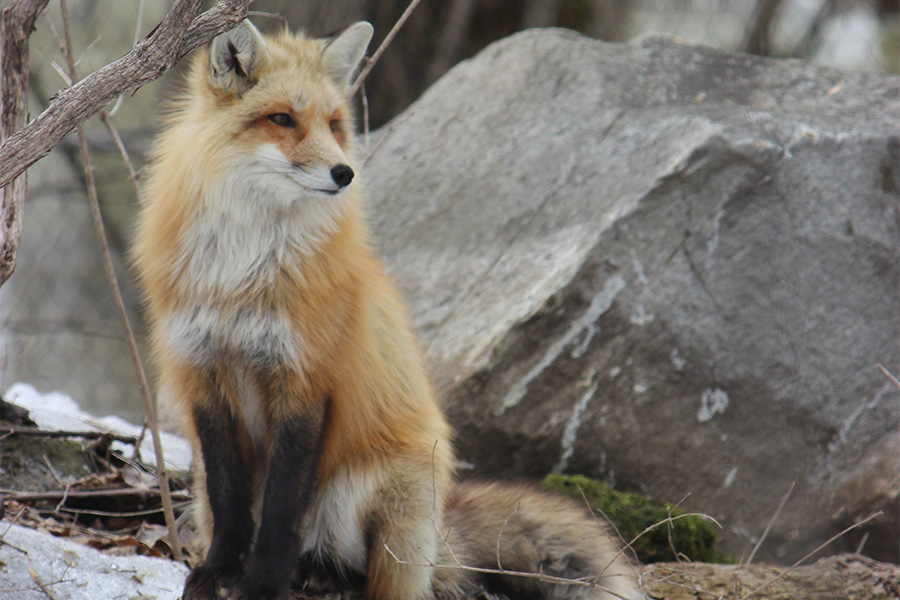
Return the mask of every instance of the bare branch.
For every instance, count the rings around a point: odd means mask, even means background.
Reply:
[[[357,77],[352,86],[349,95],[351,97],[357,92],[367,76],[385,50],[393,40],[396,35],[417,6],[421,0],[412,0],[373,55],[367,62],[365,66]]]
[[[785,570],[740,598],[740,600],[746,600],[764,589],[783,577],[788,574],[801,564],[824,548],[850,531],[860,527],[870,521],[882,515],[883,511],[879,511],[860,521],[846,528],[837,534],[833,536]]]
[[[190,51],[243,20],[247,14],[248,0],[218,0],[211,9],[197,17],[202,0],[176,0],[169,12],[157,28],[137,44],[133,50],[121,58],[98,70],[76,84],[60,92],[43,113],[28,125],[14,134],[0,146],[0,188],[5,187],[19,174],[45,155],[65,136],[119,95],[129,93],[158,78]]]
[[[152,435],[157,462],[157,474],[159,481],[165,520],[169,531],[170,543],[175,560],[179,561],[183,560],[170,492],[156,414],[148,384],[134,336],[126,311],[113,265],[101,212],[91,157],[83,129],[79,127],[77,131],[78,143],[92,217],[100,248],[103,265],[111,290],[118,317],[126,339],[128,350],[134,366]],[[67,63],[69,77],[74,81],[78,81],[70,32],[70,25],[66,0],[61,0],[65,44],[64,53]]]
[[[27,123],[27,99],[29,68],[29,51],[28,40],[35,27],[36,20],[49,0],[19,0],[4,8],[0,26],[3,42],[0,59],[0,88],[2,95],[0,102],[0,140],[4,141]],[[4,283],[14,271],[21,232],[26,185],[26,177],[17,173],[9,178],[13,185],[0,190],[0,286]]]
[[[749,567],[762,544],[767,537],[772,527],[783,509],[794,489],[796,482],[792,482],[788,491],[782,499],[775,512],[768,523],[762,535],[753,548],[747,560],[746,565]]]

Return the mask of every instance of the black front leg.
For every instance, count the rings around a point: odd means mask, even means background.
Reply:
[[[269,466],[260,524],[246,573],[236,590],[236,600],[285,600],[289,597],[291,570],[297,559],[299,540],[299,526],[311,500],[319,457],[326,427],[329,399],[301,414],[292,416],[282,421],[278,428]]]
[[[242,558],[249,550],[253,535],[253,524],[251,512],[251,488],[247,461],[239,445],[237,422],[223,397],[214,402],[195,408],[193,412],[194,425],[199,439],[206,476],[205,483],[213,518],[213,535],[210,547],[203,564],[192,570],[186,581],[182,600],[211,600],[219,598],[218,591],[220,584],[236,579],[241,573]]]

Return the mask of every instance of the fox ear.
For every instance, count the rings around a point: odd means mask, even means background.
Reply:
[[[364,21],[360,21],[348,27],[326,42],[323,52],[323,61],[332,80],[344,89],[349,86],[350,79],[363,56],[372,37],[374,29],[370,23]]]
[[[266,56],[265,42],[261,34],[250,21],[244,20],[233,28],[219,35],[210,42],[209,53],[209,78],[212,86],[226,92],[239,96],[256,83],[258,71]]]

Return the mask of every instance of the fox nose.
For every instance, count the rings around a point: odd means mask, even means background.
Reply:
[[[354,176],[352,168],[344,164],[339,164],[331,169],[330,173],[335,183],[340,187],[344,187],[350,184]]]

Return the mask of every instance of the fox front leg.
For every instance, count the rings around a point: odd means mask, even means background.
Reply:
[[[249,550],[253,535],[253,523],[251,513],[251,497],[248,468],[245,457],[238,444],[237,423],[224,397],[195,407],[192,414],[195,431],[200,444],[205,476],[205,485],[213,520],[213,534],[210,546],[203,564],[192,570],[186,581],[182,600],[211,600],[219,598],[218,588],[241,572],[242,558]]]
[[[233,600],[289,600],[291,571],[297,559],[299,546],[299,527],[311,500],[316,470],[327,419],[328,399],[303,413],[287,417],[278,425],[266,482],[261,519],[247,569],[234,591]]]

